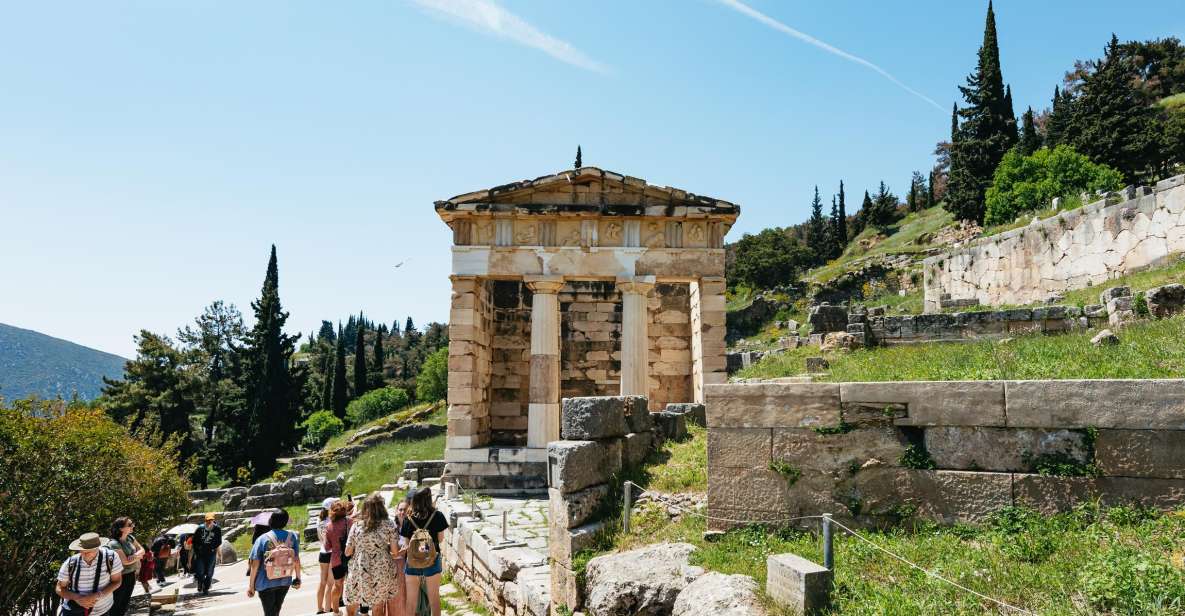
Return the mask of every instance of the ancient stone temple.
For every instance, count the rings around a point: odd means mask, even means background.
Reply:
[[[703,385],[726,382],[724,237],[739,214],[739,206],[600,169],[582,168],[460,195],[434,204],[437,212],[453,231],[448,400],[447,473],[464,488],[515,490],[546,488],[546,445],[559,438],[559,404],[563,397],[607,395],[647,395],[651,411],[673,402],[703,402]]]

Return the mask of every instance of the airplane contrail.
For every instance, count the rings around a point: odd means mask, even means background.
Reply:
[[[945,113],[946,109],[929,97],[910,87],[879,66],[858,56],[845,51],[798,30],[751,7],[739,0],[718,0],[724,5],[781,32],[847,60],[873,70],[903,89]]]

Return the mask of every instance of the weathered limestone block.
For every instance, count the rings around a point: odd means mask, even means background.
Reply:
[[[568,440],[590,440],[622,436],[627,432],[623,398],[618,396],[603,396],[599,397],[582,397],[566,398],[562,399],[561,422],[561,438]]]
[[[685,414],[662,411],[657,413],[651,413],[655,423],[655,429],[654,434],[660,438],[666,440],[681,440],[687,436],[686,419]]]
[[[1091,340],[1091,344],[1095,346],[1112,346],[1120,343],[1120,339],[1109,329],[1103,329],[1096,334]]]
[[[1169,430],[1113,430],[1105,429],[1099,431],[1095,447],[1097,464],[1101,473],[1105,476],[1146,477],[1180,479],[1185,479],[1185,431]]]
[[[1094,478],[1094,484],[1099,500],[1104,507],[1128,506],[1139,506],[1164,511],[1178,509],[1185,503],[1185,480],[1177,479],[1122,477],[1104,477]]]
[[[1154,318],[1166,318],[1185,310],[1185,285],[1179,284],[1170,284],[1147,290],[1145,295],[1149,312]]]
[[[702,426],[706,425],[706,408],[704,404],[696,403],[668,403],[666,407],[666,411],[677,413],[685,415],[687,421]]]
[[[653,436],[651,431],[626,434],[622,441],[622,462],[625,467],[636,467],[644,461],[651,451],[653,444]]]
[[[826,334],[820,347],[821,351],[852,350],[864,346],[864,341],[863,336],[858,337],[852,333],[846,332],[830,332]]]
[[[810,307],[808,314],[808,321],[811,326],[812,332],[818,334],[824,334],[830,332],[845,332],[848,324],[848,315],[843,306],[833,306],[827,303],[823,303]]]
[[[791,487],[786,477],[768,468],[754,468],[750,469],[708,466],[708,501],[723,507],[731,507],[757,511],[776,512],[783,518],[790,499]]]
[[[758,586],[753,578],[743,575],[728,575],[716,572],[708,572],[693,581],[677,595],[672,611],[672,616],[761,616],[766,613],[757,594]]]
[[[861,514],[900,520],[903,507],[913,508],[913,516],[943,524],[964,522],[975,523],[984,521],[997,511],[1012,504],[1012,474],[962,471],[926,470],[880,467],[863,470],[853,477],[843,488],[851,502],[859,503]]]
[[[1015,505],[1027,507],[1038,511],[1046,515],[1067,511],[1082,503],[1091,501],[1095,498],[1097,491],[1094,480],[1087,477],[1070,477],[1046,476],[1031,474],[1013,474],[1013,496]]]
[[[624,449],[623,438],[613,438],[609,439],[603,439],[597,442],[604,448],[605,454],[605,471],[607,475],[611,477],[622,470],[624,463]]]
[[[1085,316],[1092,319],[1099,318],[1106,318],[1108,315],[1106,306],[1101,304],[1092,304],[1084,307],[1083,311]]]
[[[1008,406],[1007,417],[1008,427],[1031,427],[1153,429],[1185,430],[1185,380],[1061,380],[1057,381],[1006,381]]]
[[[841,383],[840,398],[845,402],[906,404],[908,415],[896,422],[900,425],[920,425],[1005,426],[1004,399],[1004,383],[985,381],[949,381],[919,382],[896,381],[890,382]]]
[[[606,449],[602,444],[594,441],[555,441],[548,444],[548,485],[565,493],[575,492],[599,484],[605,483],[608,479]]]
[[[653,420],[648,409],[648,399],[644,396],[625,396],[624,405],[629,432],[648,432],[653,430]]]
[[[565,494],[556,488],[549,488],[549,524],[561,526],[565,529],[575,528],[588,522],[601,506],[609,493],[609,485],[601,484],[582,490]]]
[[[950,426],[926,428],[924,435],[925,446],[939,469],[1032,472],[1034,464],[1040,456],[1064,454],[1082,463],[1088,462],[1090,454],[1087,446],[1085,433],[1076,431]]]
[[[600,616],[632,616],[638,614],[658,615],[671,613],[678,594],[704,571],[689,564],[689,556],[695,550],[694,546],[684,543],[650,545],[639,549],[595,557],[586,566],[586,605],[590,613]]]
[[[810,429],[773,429],[771,456],[774,461],[781,461],[801,470],[810,469],[837,476],[849,474],[853,468],[859,468],[871,460],[876,460],[883,464],[896,465],[908,444],[893,426],[870,428],[858,428],[845,433],[831,434],[820,434]]]
[[[772,430],[767,428],[714,428],[708,431],[707,453],[709,467],[768,468],[771,461],[772,441]]]
[[[791,553],[767,556],[767,571],[766,592],[774,601],[789,608],[792,612],[807,615],[821,613],[829,607],[833,581],[833,576],[831,571],[813,562]]]
[[[551,590],[550,595],[553,606],[562,606],[568,609],[570,613],[579,611],[583,604],[583,599],[577,579],[577,575],[569,566],[553,561],[550,565]],[[559,611],[553,610],[557,615]]]
[[[581,551],[593,546],[599,533],[604,529],[604,521],[591,522],[571,529],[564,529],[560,524],[549,524],[548,546],[549,556],[552,560],[568,566],[572,565],[572,557]]]
[[[835,425],[840,421],[840,385],[831,383],[752,383],[748,384],[722,384],[705,386],[708,426],[713,427],[808,427]]]

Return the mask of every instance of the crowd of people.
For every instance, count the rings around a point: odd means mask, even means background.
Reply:
[[[407,494],[390,513],[382,496],[372,493],[357,506],[352,498],[324,500],[318,525],[320,579],[316,595],[317,614],[356,616],[360,613],[375,616],[440,616],[441,542],[448,525],[446,517],[435,509],[430,489],[424,488]],[[159,588],[166,585],[166,566],[175,556],[179,576],[192,575],[198,594],[209,595],[223,533],[210,512],[193,532],[173,534],[160,533],[147,548],[135,537],[135,523],[125,516],[114,520],[107,540],[92,532],[83,534],[69,546],[75,553],[62,564],[57,577],[56,592],[62,598],[60,616],[126,616],[137,581],[148,594],[154,578]],[[247,596],[258,595],[264,616],[278,616],[290,589],[301,587],[300,536],[287,528],[290,514],[281,509],[271,513],[265,526],[257,526],[249,556]]]

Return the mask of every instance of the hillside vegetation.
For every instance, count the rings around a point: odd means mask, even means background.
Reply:
[[[927,250],[936,247],[929,239],[935,232],[953,223],[953,216],[943,208],[938,206],[908,214],[896,223],[884,229],[867,228],[854,238],[839,257],[826,264],[808,271],[803,275],[803,279],[811,282],[825,283],[857,267],[859,263],[881,256],[905,254],[913,256],[920,260]]]
[[[82,399],[91,400],[99,395],[105,377],[115,379],[123,376],[125,358],[93,349],[31,330],[0,324],[0,395],[9,400],[17,400],[33,395],[45,398],[61,397],[67,399],[76,394]]]

